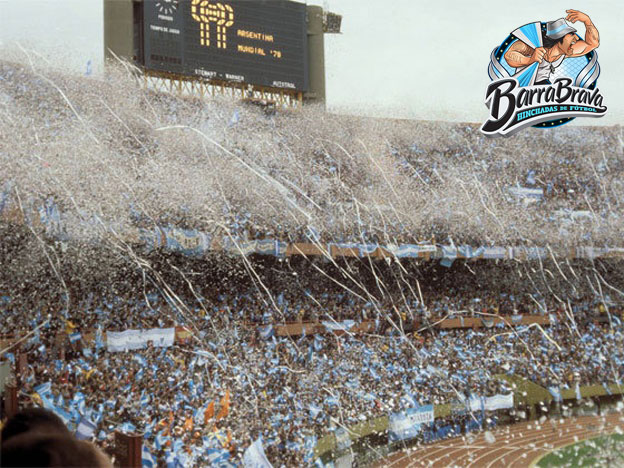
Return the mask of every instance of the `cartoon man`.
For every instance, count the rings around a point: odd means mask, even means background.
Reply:
[[[547,23],[545,34],[542,30],[542,39],[543,47],[534,48],[519,40],[513,43],[504,56],[509,65],[516,68],[520,68],[539,62],[535,83],[536,85],[549,84],[556,68],[568,57],[576,57],[585,55],[599,46],[599,33],[588,15],[576,10],[566,10],[567,16]],[[585,40],[580,40],[576,33],[576,29],[569,25],[566,20],[572,23],[579,21],[585,25],[586,31]]]

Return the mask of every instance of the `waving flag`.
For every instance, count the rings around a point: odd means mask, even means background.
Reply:
[[[95,341],[95,343],[96,351],[104,347],[104,343],[102,333],[102,328],[100,324],[96,330]]]
[[[82,440],[87,440],[92,438],[95,432],[96,426],[94,423],[86,418],[82,418],[79,423],[75,435],[77,439]]]
[[[313,404],[310,404],[309,407],[310,416],[312,419],[316,419],[316,418],[322,411],[322,409],[320,407]]]
[[[150,402],[150,397],[148,394],[144,394],[141,398],[140,400],[140,404],[142,408],[148,406]]]
[[[304,461],[309,464],[313,461],[314,455],[314,449],[317,443],[317,439],[316,436],[309,436],[305,438],[304,445]]]
[[[273,326],[269,325],[267,326],[258,328],[260,336],[262,339],[267,340],[271,338],[274,334],[274,330]]]
[[[272,466],[266,457],[263,447],[261,438],[259,438],[252,444],[251,444],[245,452],[243,458],[243,466],[246,468],[273,468]]]
[[[65,425],[69,427],[71,424],[71,416],[68,412],[63,409],[57,407],[53,410],[63,421]]]
[[[166,452],[166,468],[177,468],[178,464],[177,462],[177,458],[173,452],[168,450]]]
[[[51,382],[46,382],[46,383],[39,385],[34,388],[34,391],[42,397],[51,394]]]
[[[80,414],[84,414],[86,409],[85,395],[80,392],[77,392],[72,400],[72,407],[74,403],[75,404],[77,409]]]
[[[158,465],[157,464],[147,446],[143,445],[142,452],[142,467],[145,468],[154,468]]]
[[[155,446],[158,451],[160,451],[160,450],[170,438],[169,436],[164,436],[161,431],[161,433],[156,434],[155,442]]]
[[[69,339],[71,343],[73,343],[80,340],[81,338],[81,333],[79,332],[74,332],[69,335]]]
[[[228,451],[221,448],[215,448],[208,448],[206,451],[207,456],[211,466],[221,466],[221,463],[225,462],[229,459],[230,455]]]
[[[126,422],[121,425],[120,428],[119,428],[121,432],[128,433],[132,433],[136,431],[136,427],[132,424],[130,422]]]

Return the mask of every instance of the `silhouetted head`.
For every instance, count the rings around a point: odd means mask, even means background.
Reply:
[[[1,438],[3,443],[7,442],[10,438],[26,432],[49,433],[68,436],[71,435],[61,418],[52,412],[42,408],[28,408],[21,411],[8,420],[2,430]]]

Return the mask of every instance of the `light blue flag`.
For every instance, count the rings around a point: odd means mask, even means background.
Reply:
[[[221,463],[229,460],[230,455],[228,451],[221,448],[215,447],[211,447],[206,450],[206,454],[211,466],[220,466]]]
[[[172,451],[168,450],[164,453],[166,453],[166,468],[176,468],[176,459],[175,455]]]
[[[70,333],[69,338],[70,342],[73,343],[80,340],[81,338],[81,333],[79,332],[75,332],[71,334]]]
[[[152,455],[149,449],[146,445],[143,445],[142,452],[142,467],[145,468],[154,468],[158,465],[157,464]]]
[[[80,414],[84,414],[86,409],[86,405],[85,396],[81,392],[77,392],[72,400],[72,405],[76,405],[75,406]]]
[[[549,393],[553,396],[555,402],[561,402],[562,400],[561,392],[560,391],[559,387],[553,386],[549,387],[548,388]]]
[[[314,449],[317,443],[317,439],[316,436],[309,436],[305,438],[304,445],[304,461],[309,464],[313,460],[314,456]]]
[[[194,411],[193,418],[195,424],[199,425],[203,424],[204,418],[204,412],[206,408],[207,404],[203,407],[198,408]]]
[[[28,344],[38,344],[40,341],[40,334],[38,330],[34,333],[34,334],[32,338],[30,338]]]
[[[267,326],[258,328],[260,336],[262,339],[267,340],[274,336],[274,331],[273,326],[269,325]]]
[[[156,423],[156,422],[155,418],[153,421],[145,426],[144,433],[144,438],[148,438],[151,437],[152,433],[152,431]]]
[[[92,438],[95,432],[96,426],[94,423],[86,418],[82,418],[79,423],[75,435],[77,439],[82,440],[88,440]]]
[[[132,433],[136,431],[136,428],[132,423],[128,422],[124,422],[119,428],[121,432],[128,433]]]
[[[324,401],[325,404],[329,406],[339,406],[340,404],[340,402],[338,398],[334,396],[328,396]]]
[[[169,436],[164,436],[161,432],[156,435],[155,441],[155,445],[157,450],[160,451],[161,449],[170,438]]]
[[[320,407],[313,404],[310,404],[309,407],[310,416],[312,419],[316,419],[316,418],[322,411],[322,409]]]
[[[71,417],[70,413],[63,409],[58,407],[54,409],[55,414],[60,417],[63,421],[65,425],[69,427],[71,424]]]
[[[51,382],[47,382],[42,384],[35,387],[34,386],[34,391],[42,397],[47,395],[51,393]]]
[[[56,412],[56,407],[54,404],[53,397],[54,396],[50,393],[41,395],[40,396],[42,402],[42,406],[46,409]]]
[[[172,448],[177,458],[177,453],[183,449],[184,443],[181,439],[174,439],[173,441]]]
[[[454,262],[456,260],[449,258],[442,258],[440,262],[440,265],[446,268],[450,268]]]
[[[95,344],[96,350],[102,349],[105,346],[103,340],[102,328],[100,324],[96,330],[95,340]]]
[[[314,345],[313,343],[314,349],[317,352],[323,349],[323,339],[319,335],[315,335],[314,340]]]
[[[146,367],[148,366],[147,360],[142,356],[137,354],[135,356],[134,354],[133,360],[139,363],[141,366]]]
[[[272,466],[268,460],[265,454],[262,443],[262,439],[258,438],[255,442],[250,445],[244,453],[243,458],[243,466],[246,468],[272,468]]]

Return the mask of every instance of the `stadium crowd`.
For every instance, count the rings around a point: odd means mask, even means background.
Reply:
[[[545,387],[572,388],[575,384],[618,383],[624,369],[624,333],[617,308],[610,308],[613,328],[594,319],[604,316],[605,303],[590,297],[570,303],[573,316],[540,300],[529,300],[536,310],[523,310],[523,302],[504,294],[497,311],[493,298],[482,295],[454,303],[452,297],[441,297],[428,301],[437,316],[484,308],[494,313],[540,312],[550,314],[550,327],[482,328],[478,330],[424,330],[402,335],[370,306],[355,305],[346,295],[319,297],[326,312],[315,312],[314,304],[301,304],[287,294],[277,294],[274,302],[283,309],[294,309],[284,317],[297,320],[324,319],[328,313],[334,320],[376,318],[376,332],[365,335],[325,333],[291,338],[272,335],[270,308],[249,294],[219,295],[211,307],[198,308],[185,315],[153,292],[140,299],[91,295],[86,302],[62,319],[54,318],[27,339],[29,368],[20,376],[25,401],[46,406],[36,392],[40,385],[50,383],[44,401],[67,412],[75,425],[83,415],[98,425],[94,435],[105,448],[111,444],[113,430],[143,431],[148,448],[163,463],[174,454],[184,466],[208,464],[207,450],[224,450],[232,463],[238,463],[249,444],[261,435],[268,457],[277,465],[294,466],[312,462],[312,446],[329,431],[412,406],[456,402],[473,397],[509,393],[509,384],[494,377],[498,374],[518,375]],[[196,334],[191,340],[168,347],[109,353],[100,332],[134,328],[167,327],[175,324],[190,327]],[[3,296],[0,316],[8,331],[20,336],[47,321],[46,310],[23,315],[9,296]],[[94,343],[77,334],[78,330],[98,329]],[[61,334],[65,361],[59,353],[57,335]]]
[[[216,461],[238,465],[250,444],[260,438],[274,466],[301,466],[313,462],[312,448],[323,434],[415,405],[453,403],[459,408],[473,397],[498,395],[512,390],[499,374],[518,376],[554,390],[588,384],[620,384],[624,366],[624,333],[620,308],[589,279],[604,274],[622,292],[621,266],[592,260],[585,273],[571,266],[514,261],[467,267],[429,285],[429,277],[444,276],[445,267],[425,265],[416,259],[386,263],[365,259],[306,258],[306,269],[298,259],[226,258],[205,250],[197,261],[129,245],[139,241],[136,229],[174,226],[241,240],[272,239],[293,242],[408,244],[435,237],[446,244],[547,246],[569,248],[581,245],[620,246],[623,159],[621,128],[565,128],[557,132],[527,132],[512,139],[486,139],[474,125],[369,120],[309,111],[267,119],[229,104],[204,102],[138,90],[127,80],[110,76],[108,81],[78,78],[42,68],[35,73],[29,64],[0,63],[1,93],[8,105],[0,140],[4,174],[0,194],[0,288],[8,292],[0,302],[1,338],[21,341],[21,348],[0,348],[18,371],[25,352],[29,364],[17,374],[22,404],[50,407],[75,431],[91,423],[88,433],[110,452],[114,430],[144,433],[147,450],[160,465],[206,466]],[[148,342],[143,350],[112,351],[104,336],[105,332],[185,326],[193,337],[163,348]],[[323,332],[294,337],[275,336],[277,323],[365,321],[375,322],[368,334]],[[504,315],[507,325],[464,330],[440,330],[434,325],[440,318]],[[513,319],[526,313],[550,318],[549,326],[517,326]],[[589,211],[590,227],[572,217],[571,210]],[[591,284],[590,294],[572,293],[586,277]],[[566,223],[554,213],[567,209]],[[42,232],[30,226],[38,218]]]

